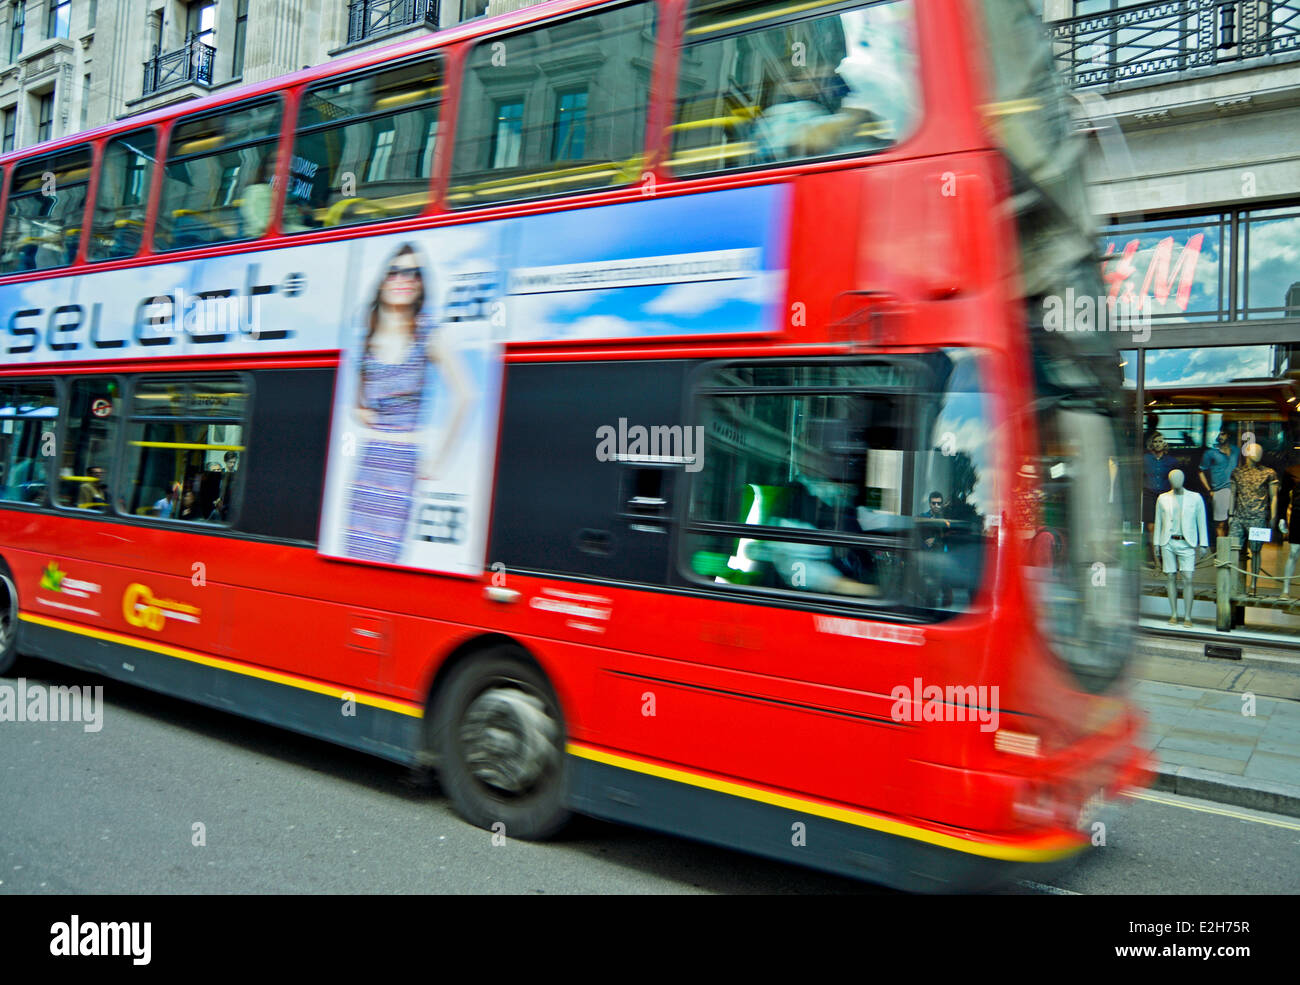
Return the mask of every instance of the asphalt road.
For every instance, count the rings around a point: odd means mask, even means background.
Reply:
[[[580,818],[556,841],[538,845],[511,839],[494,846],[492,834],[462,823],[434,786],[415,784],[401,767],[324,743],[40,661],[28,660],[22,669],[31,684],[105,684],[103,730],[87,734],[79,723],[0,723],[0,894],[49,893],[881,893],[875,887],[684,840]],[[1163,794],[1126,798],[1108,820],[1106,845],[1048,881],[1022,884],[1010,891],[1025,893],[1233,894],[1300,893],[1300,821]]]

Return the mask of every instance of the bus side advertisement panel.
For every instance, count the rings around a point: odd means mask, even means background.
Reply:
[[[320,540],[321,554],[461,575],[483,571],[502,371],[501,347],[505,342],[669,338],[780,332],[785,289],[790,187],[769,185],[663,198],[225,256],[0,286],[6,320],[0,328],[0,353],[7,365],[311,351],[341,351]]]

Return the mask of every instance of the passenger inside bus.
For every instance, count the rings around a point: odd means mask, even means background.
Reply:
[[[262,158],[254,182],[243,189],[239,208],[243,237],[256,238],[264,234],[270,222],[275,198],[275,178],[279,152],[274,151]],[[281,223],[282,231],[290,233],[303,231],[317,224],[306,202],[291,192],[286,198]]]
[[[770,505],[770,515],[746,520],[784,528],[839,534],[905,535],[913,529],[913,518],[870,505],[866,483],[868,458],[872,453],[866,439],[867,430],[859,420],[825,419],[811,421],[805,440],[795,444],[793,479],[783,487],[756,490]],[[749,559],[767,562],[779,580],[779,586],[828,594],[868,597],[880,597],[885,576],[881,566],[890,564],[890,552],[877,545],[854,546],[767,540],[747,542],[743,551]]]
[[[78,509],[104,510],[108,508],[109,494],[104,482],[105,472],[101,466],[92,466],[87,470],[91,481],[82,483],[78,491],[77,505]]]
[[[914,113],[906,55],[908,46],[901,37],[897,12],[885,5],[816,20],[790,46],[791,56],[772,62],[788,75],[768,83],[764,107],[753,127],[757,158],[764,163],[864,149],[892,142]],[[764,33],[779,35],[784,48],[784,29]]]

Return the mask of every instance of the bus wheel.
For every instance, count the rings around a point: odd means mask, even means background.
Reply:
[[[458,813],[472,824],[511,837],[536,841],[555,833],[570,817],[566,804],[569,780],[562,715],[550,684],[536,666],[502,647],[472,659],[455,669],[436,699],[433,721],[441,784]]]
[[[17,645],[18,629],[18,592],[7,567],[0,561],[0,676],[8,675],[13,669],[18,659]]]

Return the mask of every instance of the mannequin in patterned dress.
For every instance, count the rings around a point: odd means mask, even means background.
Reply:
[[[439,330],[425,309],[428,294],[421,257],[409,243],[397,251],[386,266],[378,291],[368,311],[366,338],[361,350],[356,416],[365,429],[359,463],[350,485],[345,555],[353,558],[394,563],[401,559],[417,478],[436,478],[459,433],[471,397],[459,357],[444,345]],[[442,433],[437,453],[430,459],[421,459],[428,436],[421,425],[425,399],[429,399],[431,369],[437,367],[453,402],[448,424]]]

